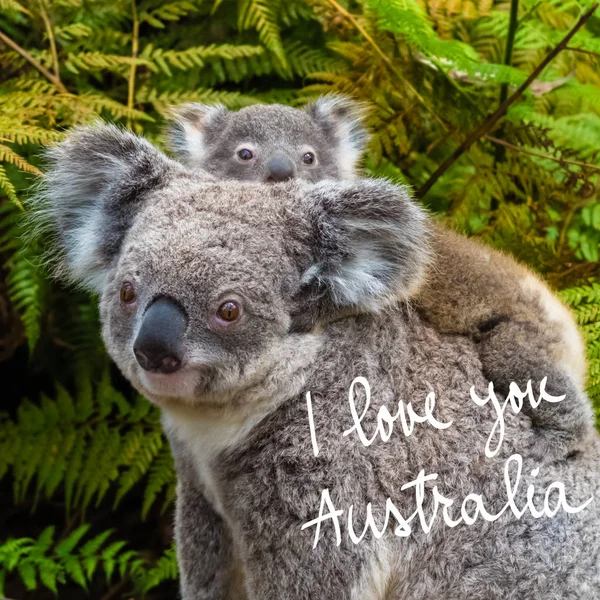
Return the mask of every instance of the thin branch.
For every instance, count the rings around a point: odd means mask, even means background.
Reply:
[[[499,119],[505,115],[509,107],[521,97],[525,91],[546,67],[560,52],[566,48],[573,37],[590,18],[600,4],[596,3],[585,13],[557,46],[551,50],[541,63],[536,67],[521,86],[508,98],[501,104],[491,116],[472,131],[452,154],[438,168],[418,191],[416,195],[422,199],[437,181],[473,144],[490,131]]]
[[[519,0],[511,0],[508,35],[507,36],[504,59],[503,64],[506,66],[511,66],[512,60],[512,55],[514,43],[518,26],[518,14]],[[508,96],[508,82],[506,82],[501,85],[499,100],[499,105],[502,105],[506,100]],[[497,146],[496,149],[494,159],[495,163],[501,162],[504,157],[504,150],[502,146]]]
[[[494,143],[513,150],[526,154],[550,160],[562,164],[567,164],[600,171],[600,165],[573,160],[554,156],[526,149],[510,143],[496,137],[485,134],[484,138]]]
[[[593,164],[557,157],[542,153],[522,148],[500,139],[489,135],[484,135],[485,139],[502,146],[518,152],[557,162],[560,164],[567,164],[600,171],[600,166]],[[556,253],[559,257],[562,253],[566,240],[566,234],[576,210],[586,205],[587,201],[577,202],[572,205],[563,223],[559,237]]]
[[[583,207],[588,203],[585,201],[576,202],[571,206],[567,215],[563,222],[557,246],[556,255],[561,257],[566,241],[566,237],[568,229],[574,216],[577,209]]]
[[[333,7],[352,23],[354,26],[373,48],[393,75],[400,81],[402,85],[408,88],[425,108],[443,128],[446,132],[450,132],[447,126],[443,121],[428,104],[426,101],[411,83],[402,76],[395,67],[392,61],[383,51],[361,24],[357,20],[354,15],[349,12],[344,8],[335,0],[327,0],[332,7]]]
[[[110,588],[104,596],[102,596],[101,600],[110,600],[116,596],[125,586],[128,582],[128,576],[118,582]]]
[[[597,59],[600,58],[600,53],[595,52],[583,49],[584,48],[580,48],[569,46],[565,47],[565,49],[566,50],[582,53],[593,57]]]
[[[508,35],[507,36],[503,65],[510,66],[512,62],[512,55],[515,37],[518,26],[518,22],[517,18],[518,12],[519,0],[511,0]],[[499,105],[503,104],[506,100],[508,96],[508,83],[504,83],[501,85]]]
[[[597,276],[597,263],[582,262],[584,263],[577,263],[563,271],[558,273],[550,273],[546,275],[546,278],[557,287],[556,282],[577,271],[583,270],[585,272],[579,275],[578,276],[578,280],[591,278],[589,277]]]
[[[137,11],[136,0],[132,0],[133,35],[132,38],[132,57],[134,60],[131,64],[128,85],[128,108],[131,112],[134,106],[135,92],[136,64],[135,59],[138,57],[139,47],[139,20]],[[131,127],[131,118],[129,115],[128,120],[128,127]]]
[[[50,46],[52,56],[54,73],[57,80],[60,81],[59,65],[58,56],[52,25],[46,10],[44,0],[39,0],[40,13],[45,26]]]
[[[2,41],[19,54],[26,60],[45,77],[58,88],[61,93],[69,94],[69,92],[59,79],[49,71],[28,52],[7,36],[2,32],[0,30],[0,40]]]

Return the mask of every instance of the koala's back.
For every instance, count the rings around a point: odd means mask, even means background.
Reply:
[[[432,232],[432,248],[435,258],[427,278],[415,300],[425,317],[441,332],[478,335],[504,321],[530,325],[529,329],[524,325],[514,333],[511,342],[531,351],[532,355],[541,353],[548,354],[549,364],[559,365],[571,376],[578,387],[583,388],[586,370],[585,349],[572,314],[532,271],[519,263],[512,257],[437,225]]]
[[[319,456],[313,456],[304,394],[284,404],[254,429],[245,443],[218,458],[217,485],[234,539],[240,539],[240,556],[262,556],[260,571],[247,570],[250,588],[270,597],[290,585],[303,587],[293,598],[418,600],[424,598],[454,599],[471,598],[596,598],[600,589],[600,481],[598,474],[600,451],[597,438],[590,441],[587,450],[568,460],[539,465],[530,459],[537,441],[529,419],[522,415],[507,414],[504,446],[496,458],[485,458],[484,448],[496,417],[491,406],[477,407],[468,394],[472,384],[483,398],[487,388],[473,344],[463,337],[441,335],[421,323],[415,315],[393,314],[382,317],[357,317],[332,324],[325,330],[323,350],[305,388],[311,391]],[[527,485],[536,484],[535,505],[541,508],[545,490],[555,481],[564,482],[570,506],[579,506],[592,496],[595,500],[579,514],[569,515],[560,510],[554,518],[534,519],[527,511],[519,520],[510,510],[492,524],[479,517],[474,525],[451,528],[443,523],[441,505],[433,529],[425,535],[415,518],[409,538],[394,537],[395,520],[380,541],[368,533],[358,545],[349,541],[346,519],[351,504],[357,536],[364,528],[367,504],[371,502],[376,524],[380,529],[385,521],[385,503],[389,496],[405,519],[417,509],[414,490],[401,491],[403,485],[415,480],[421,470],[439,475],[435,483],[444,497],[456,499],[450,514],[458,519],[462,501],[469,494],[481,494],[488,513],[498,514],[508,501],[503,469],[506,459],[515,452],[523,455],[523,475],[515,500],[517,507],[525,507]],[[384,405],[392,416],[398,412],[398,402],[411,403],[422,416],[427,393],[436,392],[435,419],[453,425],[441,431],[422,423],[406,438],[398,421],[389,440],[364,447],[354,430],[344,435],[353,425],[347,393],[354,376],[366,377],[371,386],[371,405],[361,422],[368,439],[375,435],[377,410]],[[336,547],[334,527],[324,524],[318,546],[312,551],[314,528],[301,529],[302,525],[317,517],[323,489],[328,489],[335,508],[341,510],[341,545]],[[325,579],[286,573],[277,558],[291,553],[318,572],[319,561],[336,564]],[[424,514],[432,518],[432,483],[427,483]],[[357,412],[361,415],[364,398],[357,394]],[[539,475],[533,477],[530,471],[539,466]],[[348,380],[340,379],[339,372],[348,373]]]

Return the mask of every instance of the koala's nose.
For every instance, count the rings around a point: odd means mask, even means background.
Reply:
[[[185,331],[187,327],[187,317],[181,306],[174,300],[167,297],[160,297],[153,302],[145,312],[140,330],[134,343],[133,351],[139,365],[145,370],[169,374],[175,372],[181,367],[183,354],[183,342]]]
[[[268,183],[281,182],[294,178],[295,174],[295,169],[294,164],[291,159],[284,155],[280,154],[274,156],[268,161],[267,165],[266,180]]]

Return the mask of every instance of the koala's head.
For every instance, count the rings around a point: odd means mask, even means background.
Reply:
[[[240,390],[246,390],[290,364],[293,357],[302,353],[303,343],[315,337],[314,328],[343,311],[379,311],[418,285],[427,259],[425,216],[401,188],[380,180],[310,184],[296,182],[275,186],[212,179],[208,174],[190,171],[161,153],[143,139],[110,125],[76,129],[67,140],[48,151],[49,166],[43,187],[33,207],[34,218],[54,233],[54,251],[63,274],[99,295],[103,335],[109,353],[132,383],[155,403],[178,402],[213,406],[232,402]]]
[[[167,133],[170,145],[177,158],[189,166],[199,168],[220,177],[240,180],[273,183],[296,178],[312,182],[328,179],[350,179],[354,177],[368,138],[363,122],[363,111],[360,105],[342,96],[329,95],[321,98],[303,110],[281,105],[253,105],[232,113],[222,106],[210,106],[199,104],[187,104],[177,108]]]

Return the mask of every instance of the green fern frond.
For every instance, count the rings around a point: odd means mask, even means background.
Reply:
[[[19,13],[30,14],[30,11],[26,8],[21,3],[16,0],[0,0],[0,12],[10,13],[11,12]]]
[[[172,76],[171,67],[184,71],[197,67],[202,68],[208,63],[215,63],[223,61],[235,61],[255,57],[263,54],[264,50],[261,46],[221,44],[213,44],[209,46],[198,46],[179,51],[173,50],[164,50],[160,48],[155,48],[149,43],[144,49],[141,57],[147,60],[151,68],[159,69],[167,75]]]
[[[70,41],[83,38],[88,38],[94,34],[94,29],[88,25],[81,23],[72,23],[67,25],[55,28],[55,35],[60,39],[66,41]]]
[[[588,285],[579,286],[565,289],[559,294],[562,299],[573,311],[586,341],[588,360],[588,379],[587,383],[589,396],[598,409],[598,416],[600,420],[600,284],[593,282]]]
[[[4,193],[9,200],[21,211],[23,210],[22,204],[18,198],[16,190],[13,184],[9,178],[4,167],[0,164],[0,191]]]
[[[134,578],[134,589],[138,592],[145,594],[165,581],[173,581],[178,579],[178,568],[175,548],[171,547],[157,560],[154,566],[146,571],[139,571]]]
[[[563,290],[559,294],[565,303],[572,307],[578,306],[582,304],[600,304],[600,284],[594,282],[589,285],[584,285]]]
[[[249,105],[257,103],[258,98],[238,92],[233,92],[216,90],[209,88],[200,88],[196,90],[187,91],[161,92],[155,89],[150,89],[143,87],[138,90],[136,97],[137,102],[145,104],[151,104],[157,112],[165,117],[169,116],[172,107],[179,104],[191,102],[196,102],[208,104],[222,104],[231,109],[236,110]]]
[[[42,172],[6,145],[0,144],[0,161],[6,162],[14,165],[24,171],[40,176]]]
[[[85,52],[76,54],[69,54],[64,63],[65,68],[75,74],[79,74],[82,71],[114,71],[118,73],[124,73],[128,71],[122,68],[124,67],[128,68],[132,65],[151,67],[151,63],[143,58],[133,58],[129,56],[111,55],[105,54],[101,52]]]
[[[265,46],[274,56],[277,60],[280,71],[284,75],[289,74],[289,65],[285,53],[281,37],[281,32],[277,17],[278,2],[271,0],[242,0],[239,13],[238,26],[240,30],[255,29],[258,33],[260,40]]]
[[[340,62],[322,50],[310,47],[299,41],[285,41],[283,45],[290,67],[294,74],[305,77],[317,72],[325,72],[334,73],[341,70]]]
[[[62,99],[64,105],[72,111],[72,118],[75,124],[90,122],[97,119],[99,115],[106,114],[112,119],[117,120],[124,120],[129,119],[135,122],[153,122],[154,120],[152,116],[134,108],[130,109],[125,105],[97,92],[86,92],[72,99]]]
[[[44,312],[46,295],[48,284],[36,265],[37,257],[30,248],[26,247],[17,251],[8,261],[5,266],[8,270],[6,281],[10,300],[19,313],[27,335],[30,352],[34,351],[41,334],[41,320]]]
[[[116,505],[128,491],[148,473],[152,473],[152,484],[144,503],[146,513],[162,489],[168,488],[174,475],[169,463],[168,447],[162,433],[156,409],[150,409],[150,404],[142,398],[131,404],[112,386],[106,372],[98,385],[92,398],[84,385],[74,397],[60,385],[54,399],[43,396],[39,405],[25,400],[19,407],[17,417],[14,421],[4,417],[0,429],[0,477],[11,468],[15,500],[21,502],[35,480],[35,499],[51,498],[59,487],[63,485],[67,511],[75,504],[84,511],[94,499],[97,505],[115,484]],[[110,427],[106,424],[109,418],[115,423]],[[154,466],[158,456],[161,460]]]
[[[140,21],[145,22],[154,27],[161,29],[165,28],[165,21],[177,21],[188,14],[197,10],[193,3],[186,0],[181,0],[164,4],[153,10],[141,12]]]
[[[22,110],[27,100],[31,100],[30,94],[19,92],[21,93],[9,95],[9,101],[17,103],[21,103],[19,115],[19,119],[14,119],[6,117],[0,117],[0,136],[7,141],[20,145],[31,144],[48,144],[62,138],[60,132],[50,130],[34,125],[23,123],[23,114]],[[47,99],[43,99],[41,105],[39,115],[47,108]]]
[[[113,532],[111,530],[100,533],[83,544],[80,543],[90,530],[90,525],[86,524],[76,529],[60,542],[54,542],[55,529],[51,526],[44,529],[37,540],[31,538],[9,539],[0,544],[0,584],[10,574],[17,574],[28,590],[36,589],[39,583],[56,594],[58,585],[71,581],[86,589],[88,584],[99,571],[104,571],[105,576],[109,581],[113,564],[120,564],[123,575],[139,573],[142,561],[137,553],[124,552],[125,542],[114,542],[107,546],[106,544]],[[0,585],[0,597],[4,593]]]
[[[174,496],[175,478],[175,472],[173,459],[168,445],[164,445],[160,450],[149,470],[148,479],[144,492],[144,496],[142,508],[142,518],[146,517],[150,508],[155,502],[159,494],[164,490],[168,499]],[[163,510],[167,507],[163,504]]]

